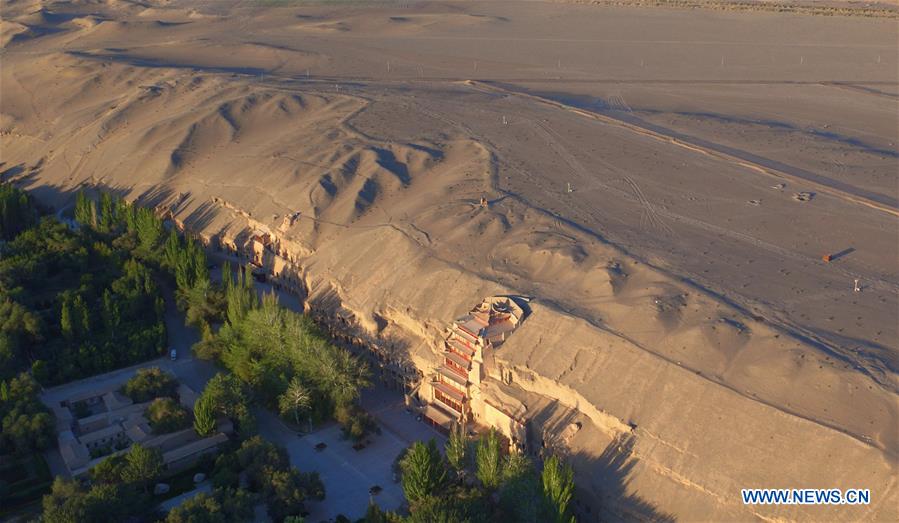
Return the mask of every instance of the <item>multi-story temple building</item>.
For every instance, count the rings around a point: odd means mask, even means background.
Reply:
[[[521,299],[507,296],[494,296],[486,299],[467,314],[451,323],[443,343],[442,361],[430,379],[423,382],[418,392],[418,399],[425,403],[422,413],[427,420],[436,427],[447,430],[455,424],[477,424],[496,427],[514,443],[523,444],[525,440],[525,422],[506,412],[498,402],[492,400],[485,387],[490,380],[501,384],[505,379],[502,368],[495,363],[494,353],[519,325],[526,315]]]

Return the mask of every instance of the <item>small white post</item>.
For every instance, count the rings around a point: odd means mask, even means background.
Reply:
[[[567,193],[571,193],[573,192],[571,186],[570,182],[567,182]]]
[[[854,279],[854,292],[860,292],[861,288],[860,289],[859,279]]]

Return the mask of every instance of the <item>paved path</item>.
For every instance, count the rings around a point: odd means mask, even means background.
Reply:
[[[370,437],[371,443],[359,452],[353,449],[351,441],[343,440],[340,426],[332,423],[314,432],[301,437],[281,423],[275,415],[266,411],[258,411],[259,433],[267,440],[286,448],[292,464],[302,472],[317,471],[325,485],[326,495],[325,501],[308,503],[309,514],[305,520],[314,522],[333,519],[342,514],[353,520],[363,516],[372,498],[383,508],[393,510],[398,509],[404,501],[403,489],[392,479],[392,463],[407,444],[388,431]],[[383,489],[378,495],[370,495],[369,489],[377,484]],[[328,446],[320,452],[314,448],[321,442]]]
[[[359,451],[354,450],[350,441],[343,440],[340,427],[332,422],[309,434],[300,436],[273,414],[261,409],[257,411],[260,434],[267,440],[287,448],[292,464],[303,472],[318,471],[325,486],[327,498],[321,503],[308,503],[309,516],[305,519],[314,522],[333,519],[342,514],[354,520],[364,515],[371,499],[384,509],[395,510],[401,507],[405,500],[401,485],[393,481],[393,463],[399,453],[413,442],[435,439],[442,450],[446,438],[406,411],[401,394],[378,386],[364,391],[362,404],[378,421],[383,434],[370,436],[371,444]],[[376,485],[383,488],[378,495],[369,495],[369,489]],[[325,442],[327,449],[316,452],[315,445]]]
[[[407,410],[401,393],[381,387],[373,387],[364,391],[360,402],[362,407],[376,418],[384,430],[390,431],[397,437],[405,442],[407,446],[415,441],[426,441],[433,438],[442,450],[447,438],[438,432],[434,428],[422,421],[417,421],[417,416]]]
[[[363,391],[361,404],[378,420],[383,434],[370,436],[371,444],[359,451],[353,450],[351,442],[343,440],[340,427],[332,423],[301,437],[274,414],[264,409],[256,409],[259,433],[267,440],[286,448],[293,466],[303,472],[318,471],[325,486],[326,498],[323,502],[311,502],[307,504],[310,513],[306,520],[313,522],[332,520],[342,514],[354,520],[363,516],[372,499],[383,509],[396,510],[406,501],[401,486],[393,481],[393,462],[402,450],[415,441],[435,438],[442,449],[445,438],[429,426],[419,421],[410,413],[406,411],[402,393],[377,386]],[[255,287],[261,293],[275,292],[282,307],[303,313],[302,301],[290,291],[275,289],[271,284],[255,282]],[[216,252],[209,255],[210,261],[216,265],[209,274],[215,282],[221,277],[221,262],[229,260],[233,271],[246,262],[234,256]],[[376,484],[383,489],[378,495],[371,495],[368,490]],[[316,451],[315,446],[322,442],[328,446],[324,451]]]

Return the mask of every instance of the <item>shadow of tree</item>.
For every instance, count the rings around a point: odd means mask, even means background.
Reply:
[[[316,315],[329,315],[334,316],[333,320],[338,320],[338,315],[343,318],[342,314],[346,314],[350,312],[342,312],[342,300],[334,287],[330,286],[324,289],[317,289],[310,297],[308,304],[310,308],[314,310]]]
[[[5,181],[14,179],[17,176],[25,172],[25,165],[22,163],[6,168],[6,162],[0,162],[0,168],[4,168],[0,173],[0,181]]]
[[[316,323],[340,346],[365,359],[368,363],[372,372],[373,383],[400,389],[417,381],[420,376],[411,358],[411,345],[407,336],[403,336],[391,322],[379,313],[373,313],[372,318],[359,319],[355,312],[346,308],[342,298],[334,287],[329,286],[310,290],[306,305]]]
[[[531,455],[538,465],[542,465],[542,459],[550,455],[556,455],[574,468],[577,489],[572,504],[579,521],[628,521],[661,522],[675,521],[674,516],[666,513],[652,503],[633,493],[629,487],[631,475],[639,460],[631,453],[637,438],[631,433],[614,436],[600,429],[584,414],[561,404],[556,400],[552,400],[529,412],[527,428]],[[570,440],[579,437],[583,443],[586,434],[591,450],[572,451]],[[603,450],[598,456],[595,450],[603,445]]]
[[[575,507],[581,521],[610,521],[673,522],[677,520],[674,516],[663,511],[652,503],[631,492],[629,488],[631,474],[638,461],[631,453],[635,439],[633,435],[625,435],[613,440],[598,457],[584,452],[569,454],[566,460],[576,468],[577,493]]]
[[[629,477],[638,462],[629,451],[634,440],[627,438],[611,441],[600,455],[585,452],[565,453],[564,427],[584,422],[584,416],[573,409],[558,417],[558,404],[551,402],[532,415],[534,423],[554,426],[545,442],[547,448],[560,452],[576,468],[578,489],[575,500],[575,508],[581,521],[613,520],[674,521],[673,517],[629,491]],[[369,360],[373,369],[398,369],[414,375],[409,338],[396,331],[386,318],[373,317],[362,321],[347,307],[336,288],[330,286],[313,289],[307,305],[320,326],[328,332],[338,344]],[[2,177],[35,194],[39,200],[65,206],[72,204],[78,190],[84,189],[93,194],[102,190],[130,200],[137,205],[180,214],[192,208],[183,221],[191,230],[201,230],[211,224],[218,212],[218,208],[212,201],[195,205],[189,193],[179,193],[162,186],[153,186],[136,195],[131,187],[105,185],[87,180],[74,187],[64,188],[37,179],[38,168],[21,165],[8,167],[4,163]],[[521,305],[527,318],[531,311],[526,296],[509,296]],[[246,231],[237,240],[246,240],[251,232]],[[366,324],[376,326],[373,331]]]
[[[197,206],[184,218],[183,222],[190,230],[199,231],[206,231],[212,223],[219,215],[220,209],[217,205],[210,201],[206,201]]]

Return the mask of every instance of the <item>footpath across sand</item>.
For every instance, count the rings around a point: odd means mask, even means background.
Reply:
[[[65,207],[79,188],[102,188],[170,213],[177,222],[205,238],[240,247],[254,233],[275,236],[307,305],[345,317],[363,337],[392,342],[426,374],[437,362],[443,327],[488,295],[515,294],[533,297],[535,312],[498,355],[513,372],[515,399],[538,410],[548,425],[566,411],[585,420],[585,429],[563,449],[577,459],[581,498],[599,502],[609,518],[672,516],[681,519],[897,519],[896,461],[899,454],[897,218],[888,207],[899,198],[896,183],[899,93],[894,19],[714,10],[625,8],[536,2],[431,2],[415,6],[287,4],[281,7],[224,0],[215,2],[75,3],[24,1],[3,3],[0,133],[2,179],[28,189],[50,206]],[[745,487],[872,488],[871,505],[830,507],[743,506],[738,490]],[[658,136],[717,147],[737,154],[710,154]],[[789,174],[812,172],[819,182]]]

